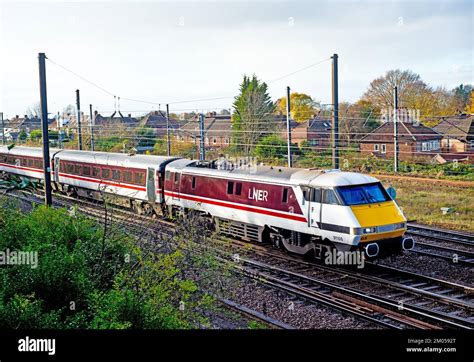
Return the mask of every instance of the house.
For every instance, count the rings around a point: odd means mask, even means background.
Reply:
[[[303,142],[307,142],[308,146],[313,147],[319,149],[329,147],[331,144],[331,132],[332,134],[331,119],[323,119],[316,117],[295,125],[292,131],[292,142],[297,143],[300,147]]]
[[[228,147],[230,145],[232,134],[232,130],[231,115],[218,115],[214,112],[207,114],[204,119],[204,144],[206,148],[213,149],[219,149]],[[196,116],[192,119],[181,127],[175,136],[178,141],[199,144],[200,132],[199,123]]]
[[[442,136],[430,128],[425,126],[420,123],[412,122],[398,122],[398,136],[399,160],[406,160],[418,157],[432,157],[441,152],[441,142]],[[374,155],[381,158],[393,158],[394,154],[394,126],[393,122],[385,122],[370,133],[360,139],[360,152]]]
[[[166,114],[162,111],[154,111],[149,113],[140,120],[139,125],[141,127],[149,128],[153,130],[156,137],[166,137],[167,131],[167,123]],[[170,137],[176,136],[177,132],[181,126],[182,126],[187,122],[170,118],[169,121]]]
[[[95,110],[94,115],[94,132],[96,135],[107,136],[118,136],[122,133],[127,133],[135,129],[139,125],[139,121],[135,118],[128,114],[128,116],[123,116],[121,112],[118,112],[120,116],[115,116],[116,112],[115,112],[110,116],[103,116]],[[84,118],[82,122],[82,132],[85,134],[89,133],[89,123],[88,118]],[[73,120],[69,127],[74,126],[72,127],[77,128]]]
[[[441,143],[444,152],[453,153],[474,153],[474,115],[462,114],[457,116],[443,118],[439,124],[433,128],[434,130],[443,136]]]

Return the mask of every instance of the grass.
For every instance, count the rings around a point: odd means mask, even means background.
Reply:
[[[402,179],[398,180],[380,178],[386,187],[392,185],[397,191],[397,202],[402,207],[406,217],[410,220],[414,219],[420,223],[451,229],[458,230],[474,231],[474,188],[458,187],[444,183],[436,184],[428,184],[418,181]],[[444,216],[440,208],[442,207],[449,207],[455,210],[451,213]]]

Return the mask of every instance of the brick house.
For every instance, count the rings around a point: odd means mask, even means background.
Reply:
[[[398,127],[398,134],[399,156],[399,160],[407,160],[419,157],[432,157],[441,152],[441,142],[442,136],[430,128],[425,126],[420,123],[406,122],[399,122]],[[372,154],[380,158],[393,158],[394,154],[394,145],[393,122],[386,122],[365,136],[360,139],[360,153]]]
[[[139,126],[152,129],[154,132],[156,137],[166,137],[167,130],[167,126],[166,113],[162,111],[154,111],[149,113],[145,116],[139,121]],[[177,135],[179,128],[185,124],[186,122],[170,118],[169,120],[170,138]]]
[[[441,145],[444,152],[451,153],[474,153],[474,115],[463,114],[456,116],[443,118],[439,124],[433,128],[435,131],[442,135]]]
[[[204,119],[204,144],[207,149],[219,149],[228,147],[231,143],[232,131],[231,115],[218,115],[214,112],[206,115]],[[178,141],[199,144],[200,132],[199,123],[196,116],[180,128],[175,137]]]
[[[295,126],[292,130],[292,142],[297,143],[300,147],[303,142],[307,142],[309,147],[312,147],[320,149],[329,147],[331,144],[331,134],[332,130],[331,125],[331,120],[329,119],[312,118],[304,122],[295,125]]]

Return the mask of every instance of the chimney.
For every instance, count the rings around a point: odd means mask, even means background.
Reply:
[[[28,117],[25,113],[24,118],[27,119],[28,119]]]
[[[131,118],[131,113],[130,114],[129,112],[128,117]]]
[[[154,113],[155,116],[158,116],[158,111],[155,110]]]
[[[98,112],[96,109],[94,112],[94,116],[97,117],[98,113]]]

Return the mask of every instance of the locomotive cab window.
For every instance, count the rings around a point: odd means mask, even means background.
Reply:
[[[311,200],[312,202],[321,203],[321,194],[322,190],[319,188],[313,188],[311,192]]]
[[[234,182],[230,181],[229,181],[227,185],[227,194],[233,194],[234,190]]]
[[[287,203],[288,201],[288,188],[283,188],[282,193],[282,203]]]
[[[323,196],[323,203],[328,204],[338,205],[339,203],[335,193],[334,190],[330,189],[324,189],[322,194]]]

